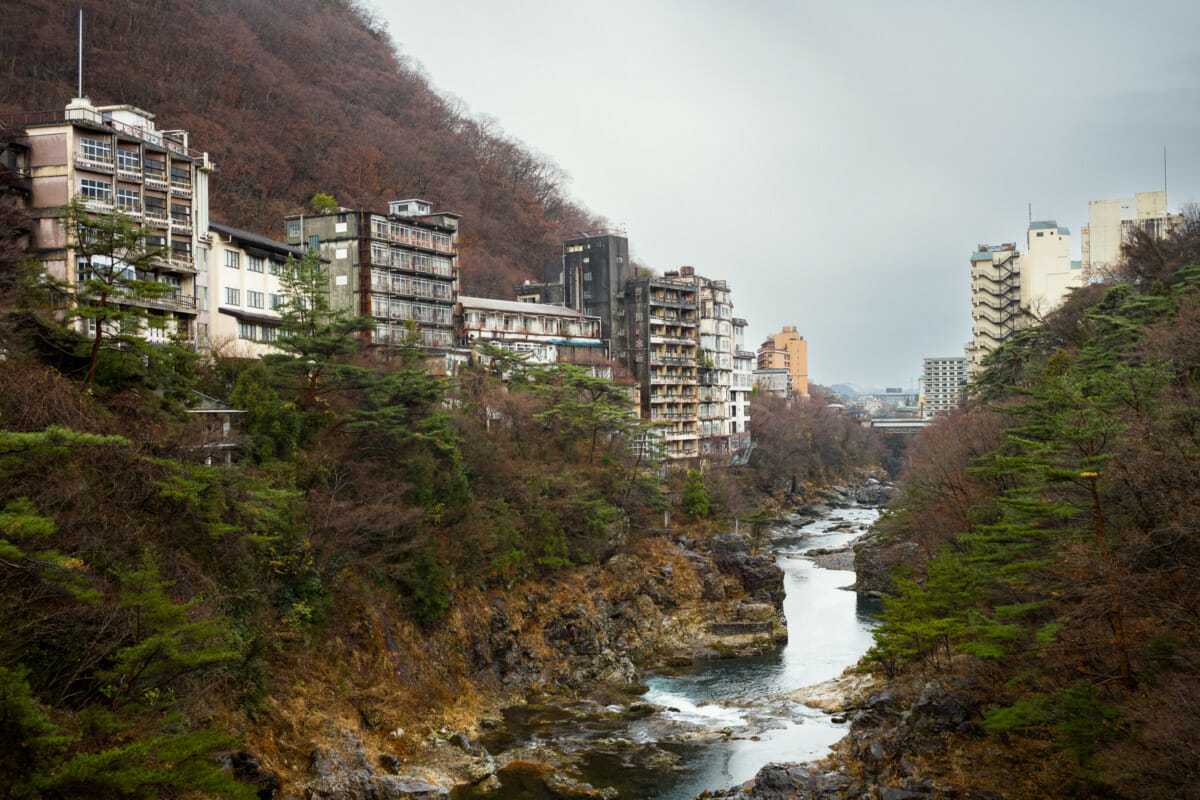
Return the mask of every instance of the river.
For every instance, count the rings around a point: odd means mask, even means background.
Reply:
[[[487,742],[491,751],[519,746],[575,750],[580,756],[574,767],[589,784],[618,791],[620,800],[690,800],[705,789],[719,790],[750,780],[766,763],[813,760],[828,755],[830,746],[845,735],[847,724],[783,696],[789,692],[837,677],[872,645],[872,630],[879,603],[846,589],[855,579],[853,571],[822,569],[803,554],[813,549],[841,549],[863,533],[878,515],[876,508],[834,509],[801,528],[776,531],[771,543],[784,574],[788,643],[768,656],[698,662],[683,674],[649,677],[645,701],[671,709],[634,721],[610,715],[584,715],[518,707],[506,711],[507,732]],[[485,797],[489,800],[532,800],[561,795],[546,792],[538,779],[525,784],[519,775],[506,775],[503,788],[483,794],[467,787],[454,793],[456,800]]]
[[[847,724],[833,722],[831,715],[779,698],[781,694],[837,677],[873,644],[872,631],[879,602],[844,589],[854,582],[854,572],[821,568],[803,554],[812,549],[845,547],[879,516],[876,509],[856,508],[836,509],[794,533],[777,536],[773,544],[786,579],[784,609],[788,624],[788,643],[773,656],[696,664],[691,675],[651,678],[647,701],[680,710],[667,715],[710,725],[715,721],[731,728],[729,740],[677,748],[682,758],[669,786],[655,787],[640,796],[650,800],[688,800],[703,790],[725,788],[750,780],[765,763],[812,760],[827,755],[831,745],[846,735]],[[850,530],[830,530],[849,522]]]

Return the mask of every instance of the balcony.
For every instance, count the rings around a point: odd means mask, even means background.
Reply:
[[[172,253],[160,262],[170,271],[188,273],[194,274],[198,272],[194,262],[190,255],[180,255]]]
[[[192,198],[192,184],[183,182],[172,179],[170,183],[170,195],[187,198]]]
[[[84,203],[85,209],[90,212],[105,214],[111,214],[114,210],[114,205],[111,199],[106,200],[84,197]]]
[[[154,172],[147,170],[143,176],[144,185],[148,189],[162,191],[167,191],[170,185],[164,173]]]
[[[75,164],[77,167],[91,171],[113,174],[115,170],[114,162],[112,157],[107,157],[85,154],[81,152],[76,152],[75,157]]]
[[[143,302],[147,307],[188,313],[195,313],[196,307],[196,302],[194,297],[185,296],[177,292],[175,292],[151,299],[147,299]]]
[[[143,216],[146,223],[158,228],[166,229],[169,225],[169,219],[166,213],[162,213],[149,211],[145,211]]]
[[[172,214],[171,217],[170,227],[173,232],[188,234],[192,233],[192,223],[190,217],[183,217]]]

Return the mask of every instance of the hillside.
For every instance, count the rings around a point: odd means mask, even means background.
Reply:
[[[477,121],[456,102],[439,96],[416,63],[396,51],[385,29],[355,0],[134,0],[118,3],[90,0],[67,4],[46,0],[0,3],[0,53],[4,54],[0,84],[0,112],[58,110],[76,93],[77,9],[84,13],[84,93],[98,104],[132,104],[156,114],[159,128],[188,130],[194,147],[209,152],[220,170],[211,187],[213,221],[279,238],[284,214],[300,212],[317,192],[329,193],[345,206],[380,209],[390,200],[417,196],[465,216],[460,246],[463,292],[506,297],[524,278],[540,278],[542,259],[559,257],[561,236],[594,226],[597,220],[567,196],[565,172],[487,122]]]
[[[905,497],[879,527],[875,541],[859,549],[859,584],[892,591],[872,656],[872,668],[893,680],[890,690],[868,698],[840,757],[844,771],[867,781],[939,797],[1145,798],[1194,796],[1200,761],[1200,652],[1198,648],[1200,543],[1200,387],[1200,222],[1192,215],[1165,241],[1138,234],[1126,247],[1126,262],[1109,282],[1086,286],[1041,325],[1022,330],[986,360],[969,413],[945,419],[915,440],[904,475]],[[879,575],[878,564],[891,564],[891,576]]]

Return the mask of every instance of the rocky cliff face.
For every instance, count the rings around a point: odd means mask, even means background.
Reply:
[[[640,702],[638,680],[644,669],[683,666],[696,659],[736,657],[764,653],[786,640],[786,622],[782,615],[783,575],[770,552],[756,552],[744,536],[728,533],[709,537],[657,539],[632,552],[619,554],[601,565],[579,569],[548,582],[477,598],[469,630],[459,630],[457,657],[475,687],[481,687],[500,701],[535,692],[539,703],[561,703],[562,714],[601,719],[620,706],[623,716],[653,713],[656,709]],[[306,756],[284,778],[284,798],[365,800],[444,796],[448,787],[494,788],[500,780],[534,782],[544,788],[553,783],[558,796],[597,797],[587,785],[574,785],[550,753],[510,752],[494,759],[473,743],[502,721],[498,713],[478,715],[459,729],[443,728],[420,739],[396,724],[382,701],[369,697],[357,703],[358,719],[331,716],[311,722]],[[413,658],[384,634],[384,653],[398,675]],[[663,755],[614,745],[614,752],[628,758],[652,758]]]

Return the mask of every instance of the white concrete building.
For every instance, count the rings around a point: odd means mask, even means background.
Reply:
[[[1051,221],[1032,221],[1027,234],[1027,250],[1021,257],[1021,307],[1036,321],[1062,305],[1071,290],[1084,286],[1084,272],[1080,261],[1071,261],[1071,236],[1069,230]]]
[[[733,318],[734,343],[732,383],[730,389],[730,422],[731,426],[730,441],[731,450],[735,452],[744,451],[750,442],[750,394],[753,388],[753,377],[756,360],[756,353],[745,349],[745,331],[747,324],[745,319]]]
[[[923,359],[923,417],[928,418],[945,415],[962,407],[968,380],[968,360],[964,357],[935,357]]]
[[[1096,278],[1119,263],[1123,244],[1134,228],[1144,230],[1157,238],[1166,235],[1181,217],[1169,213],[1167,209],[1167,192],[1163,191],[1137,193],[1133,198],[1118,199],[1089,202],[1088,223],[1081,231],[1081,255],[1082,267],[1089,281]]]
[[[200,348],[212,353],[230,357],[249,358],[277,351],[271,344],[278,335],[281,316],[279,310],[285,301],[280,276],[289,257],[299,261],[304,255],[303,248],[290,246],[252,233],[217,224],[210,224],[211,243],[206,274],[198,292],[198,304],[200,312]]]

